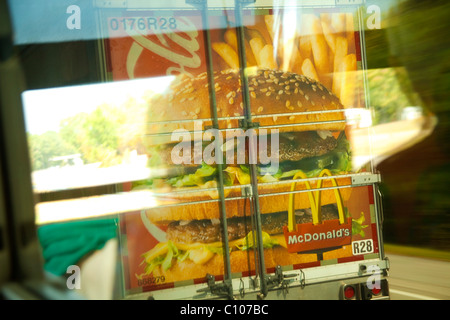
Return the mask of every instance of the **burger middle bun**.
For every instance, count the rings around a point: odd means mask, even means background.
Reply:
[[[279,127],[279,132],[288,132],[322,130],[341,131],[345,128],[344,108],[337,97],[322,84],[305,76],[279,70],[261,69],[255,69],[253,73],[249,72],[248,78],[251,112],[253,116],[262,116],[267,115],[267,117],[256,117],[253,122],[259,122],[260,126],[277,126],[285,124],[301,124],[293,126]],[[155,136],[160,133],[171,133],[175,130],[180,129],[191,131],[200,129],[196,125],[201,125],[202,131],[212,124],[211,120],[199,121],[195,124],[192,120],[211,119],[210,104],[210,92],[208,86],[207,74],[203,73],[193,78],[182,76],[176,79],[172,85],[162,94],[157,95],[150,103],[148,112],[147,145],[165,144],[171,142],[171,135]],[[219,121],[219,129],[239,128],[238,120],[228,118],[243,116],[244,112],[240,75],[238,70],[228,70],[214,73],[215,92],[218,118],[227,118]],[[303,115],[291,115],[299,112],[319,112]],[[314,122],[327,122],[318,124]],[[335,112],[327,111],[338,110]]]
[[[220,204],[217,191],[204,191],[200,190],[192,192],[184,192],[193,190],[185,187],[185,189],[177,189],[183,192],[172,194],[170,198],[159,202],[159,207],[147,210],[146,214],[152,223],[163,225],[172,221],[187,220],[220,219]],[[285,184],[262,185],[258,186],[260,209],[261,214],[267,214],[287,211],[289,203],[289,194],[275,194],[291,191],[291,183]],[[236,188],[226,193],[225,204],[226,214],[227,218],[247,216],[251,213],[248,200],[241,199],[233,200],[226,200],[232,198],[241,196],[241,188]],[[295,193],[295,210],[311,208],[308,192]],[[320,206],[337,203],[334,189],[320,190]],[[347,187],[338,189],[343,201],[347,201],[350,197],[352,190],[350,187]],[[337,186],[351,186],[351,178],[336,178]],[[332,187],[332,181],[328,179],[322,181],[322,188]],[[304,182],[298,182],[295,190],[307,190]],[[316,194],[317,181],[311,181],[310,185],[314,194]],[[171,206],[163,206],[170,203],[186,203],[185,205]],[[194,203],[198,201],[207,201],[209,202]],[[269,196],[260,196],[265,194]]]

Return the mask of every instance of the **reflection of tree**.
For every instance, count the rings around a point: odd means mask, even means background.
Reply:
[[[108,105],[102,105],[88,115],[82,125],[80,132],[80,139],[83,143],[79,146],[84,158],[88,163],[98,162],[102,162],[103,165],[111,165],[118,164],[117,157],[118,135],[118,131],[120,115],[119,116],[120,111],[108,107]]]
[[[51,157],[80,153],[84,163],[92,163],[101,162],[103,167],[122,163],[132,150],[142,151],[141,137],[147,104],[138,103],[134,98],[129,98],[126,102],[118,106],[106,104],[99,105],[92,113],[79,113],[60,122],[60,132],[47,132],[41,135],[31,135],[30,146],[34,170],[44,169],[56,164],[49,161]]]
[[[30,154],[32,162],[32,166],[33,170],[38,170],[48,168],[58,164],[50,160],[51,159],[56,156],[72,154],[77,152],[73,146],[62,139],[58,133],[53,131],[49,131],[39,135],[29,135],[30,147]]]
[[[81,153],[81,147],[83,143],[84,137],[84,131],[83,126],[89,114],[83,113],[79,113],[72,117],[66,119],[61,122],[60,126],[61,128],[59,133],[60,133],[61,138],[74,148]]]
[[[140,138],[135,126],[133,124],[137,121],[142,121],[142,116],[139,120],[139,111],[140,107],[135,100],[130,98],[127,102],[118,107],[105,104],[100,106],[90,114],[78,114],[61,122],[61,137],[76,148],[82,155],[86,163],[102,162],[103,166],[115,165],[121,163],[127,151],[137,149],[137,145]]]
[[[121,124],[118,130],[119,138],[118,143],[118,150],[123,154],[131,150],[136,150],[140,153],[144,154],[145,150],[142,143],[142,136],[145,130],[145,125],[148,103],[149,102],[139,103],[133,98],[129,98],[121,107],[123,116],[121,119]]]
[[[371,106],[374,108],[374,116],[373,123],[378,124],[401,120],[402,109],[409,106],[421,106],[420,98],[417,95],[412,89],[407,76],[406,71],[402,68],[380,68],[376,69],[367,70],[370,101]]]

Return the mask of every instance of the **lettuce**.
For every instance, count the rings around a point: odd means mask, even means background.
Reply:
[[[255,244],[253,240],[254,236],[252,231],[250,231],[245,238],[243,238],[240,244],[235,244],[238,249],[243,251],[255,248]],[[262,232],[262,238],[263,246],[265,249],[269,249],[276,245],[279,245],[277,241],[271,238],[269,234],[265,232]]]
[[[142,278],[142,276],[151,274],[156,267],[161,266],[164,270],[168,270],[172,264],[172,259],[177,257],[181,254],[177,247],[170,241],[166,243],[158,243],[154,248],[147,252],[142,255],[143,259],[141,264],[145,264],[144,274],[137,275],[138,280]]]
[[[195,171],[195,173],[185,175],[178,177],[170,178],[167,182],[171,185],[175,187],[198,186],[202,185],[206,182],[211,180],[215,177],[216,173],[216,168],[207,164],[203,162],[201,167]]]
[[[330,153],[333,157],[333,164],[332,169],[343,171],[351,171],[352,167],[351,158],[350,146],[349,141],[346,139],[344,131],[343,133],[342,131],[337,140],[337,147]]]
[[[241,168],[245,166],[237,167],[228,166],[224,171],[229,173],[235,176],[235,177],[238,181],[240,185],[250,184],[251,180],[250,178],[250,174],[247,172],[249,171]]]
[[[163,270],[165,271],[169,269],[172,265],[172,258],[177,255],[178,255],[178,250],[173,245],[170,240],[168,243],[169,249],[164,259],[162,260],[161,265]],[[175,248],[176,252],[176,255],[173,249]]]
[[[367,228],[369,225],[365,224],[367,225],[362,224],[366,221],[365,220],[364,214],[362,211],[361,214],[359,218],[357,219],[352,219],[352,234],[355,235],[360,235],[361,237],[365,237],[365,233],[363,229]]]

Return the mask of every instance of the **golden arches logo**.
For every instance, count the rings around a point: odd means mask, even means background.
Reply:
[[[313,190],[308,180],[304,182],[308,191],[307,190],[312,213],[313,225],[321,224],[321,200],[320,202],[321,194],[321,190],[323,179],[320,179],[317,184],[317,189],[313,194]],[[328,169],[323,169],[319,175],[319,179],[325,176],[330,176],[332,184],[335,187],[334,192],[338,209],[339,215],[339,224],[345,224],[345,219],[343,203],[341,195],[336,180]],[[289,197],[288,220],[288,228],[289,232],[295,231],[295,193],[290,193]],[[299,178],[306,179],[308,178],[304,172],[300,171],[294,175],[294,180]],[[298,181],[294,181],[291,186],[291,192],[295,191],[297,182]]]

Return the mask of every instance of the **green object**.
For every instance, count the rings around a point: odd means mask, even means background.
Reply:
[[[67,268],[71,265],[77,265],[81,259],[90,253],[100,249],[104,246],[107,241],[117,236],[117,223],[116,219],[103,219],[99,220],[80,221],[65,223],[60,223],[42,226],[38,228],[38,235],[43,251],[44,265],[44,269],[51,273],[59,276],[67,273]]]
[[[213,179],[217,169],[203,162],[201,168],[197,169],[195,173],[169,179],[169,183],[177,187],[194,186],[200,185],[204,184],[207,180]]]
[[[253,231],[250,231],[244,239],[244,244],[243,242],[242,246],[237,245],[238,249],[244,251],[244,250],[248,250],[256,247],[254,242],[253,240],[254,234],[253,236]],[[263,248],[268,249],[272,248],[273,246],[278,245],[278,242],[270,237],[270,235],[266,232],[262,232],[262,236]]]

